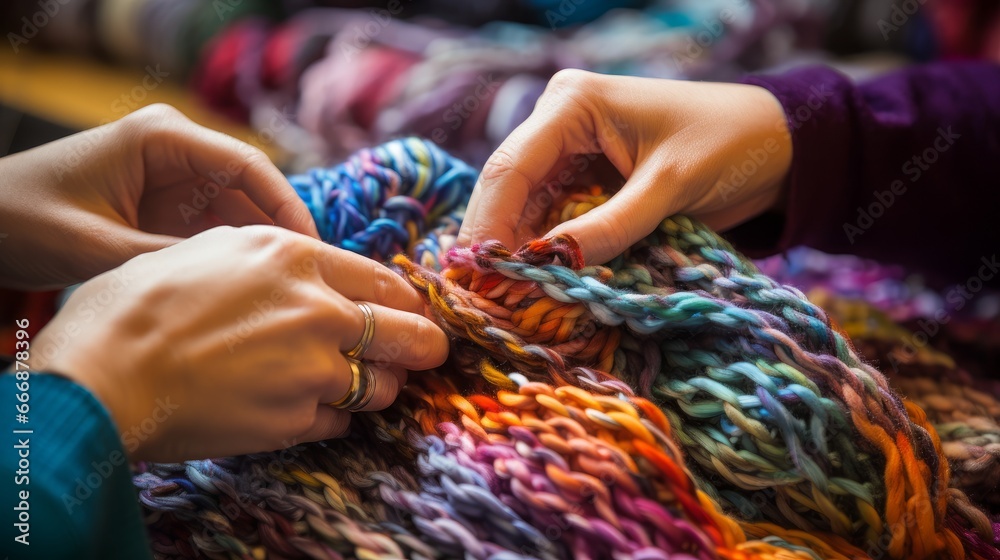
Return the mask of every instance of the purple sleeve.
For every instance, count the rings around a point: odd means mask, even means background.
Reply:
[[[732,230],[729,237],[751,255],[762,256],[804,244],[830,253],[850,253],[920,269],[937,278],[961,278],[976,274],[983,258],[989,261],[1000,248],[1000,85],[1000,65],[978,62],[932,64],[907,68],[858,85],[828,67],[811,67],[775,76],[752,76],[743,81],[769,89],[783,105],[792,135],[793,159],[788,178],[784,217],[778,221],[763,216]]]

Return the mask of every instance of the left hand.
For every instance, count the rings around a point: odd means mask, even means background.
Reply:
[[[312,216],[279,171],[261,150],[229,136],[197,125],[170,106],[154,105],[139,110],[119,120],[0,160],[0,223],[6,236],[0,239],[0,285],[31,289],[58,288],[93,277],[118,266],[141,253],[158,250],[217,225],[272,224],[318,238]]]
[[[440,366],[448,355],[448,339],[443,331],[422,315],[425,306],[418,292],[397,274],[373,260],[278,227],[252,226],[242,228],[218,227],[151,254],[144,254],[79,286],[57,314],[31,342],[30,367],[37,372],[57,372],[89,390],[109,412],[132,460],[176,461],[267,451],[343,435],[350,425],[351,413],[325,404],[343,398],[350,389],[354,373],[343,353],[354,347],[364,331],[367,321],[355,301],[369,302],[376,326],[364,362],[374,375],[374,394],[364,411],[381,410],[391,404],[406,381],[408,369],[418,371]],[[152,432],[144,428],[151,417],[158,425]]]

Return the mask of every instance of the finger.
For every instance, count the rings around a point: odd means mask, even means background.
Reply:
[[[373,314],[374,332],[370,345],[361,357],[367,362],[379,367],[388,367],[392,365],[414,370],[427,370],[441,365],[447,357],[449,346],[447,336],[438,326],[424,316],[375,304],[369,304]],[[356,346],[363,336],[366,322],[363,311],[358,307],[356,313],[352,314],[348,335],[342,338],[340,350],[346,353]]]
[[[530,192],[550,175],[553,168],[564,155],[578,150],[578,139],[584,136],[590,119],[575,109],[575,104],[560,108],[540,99],[533,113],[509,135],[486,162],[474,189],[458,239],[459,243],[466,245],[495,239],[512,248],[516,241],[515,231],[520,221]]]
[[[516,246],[539,237],[556,224],[572,219],[573,215],[568,214],[564,204],[569,197],[579,193],[585,193],[592,185],[602,185],[609,196],[620,189],[626,181],[621,173],[604,153],[590,153],[561,158],[543,184],[536,187],[530,194],[520,222],[515,230]],[[580,207],[574,207],[574,213],[580,211]],[[557,221],[553,222],[553,216]]]
[[[241,190],[277,225],[318,239],[318,232],[309,211],[282,174],[260,149],[222,133],[201,126],[181,116],[174,109],[161,119],[165,124],[157,132],[143,136],[143,154],[148,167],[163,166],[161,155],[168,148],[172,157],[166,159],[187,168],[195,175],[213,182],[221,187]]]
[[[236,175],[237,179],[231,187],[242,190],[266,215],[273,219],[275,225],[318,239],[319,235],[313,218],[306,206],[282,174],[261,151],[258,155],[252,155],[244,160],[245,166],[242,172]]]
[[[349,433],[352,413],[348,411],[334,408],[321,403],[317,408],[316,417],[312,426],[303,434],[296,438],[297,441],[312,442],[343,437]]]
[[[676,204],[668,195],[658,202],[654,197],[657,191],[663,191],[659,172],[652,172],[648,166],[636,170],[625,186],[602,205],[576,218],[563,223],[552,229],[546,236],[571,235],[578,242],[587,264],[602,264],[622,253],[629,247],[652,232],[666,216],[674,213]]]
[[[346,298],[355,301],[367,301],[393,308],[420,314],[424,308],[423,300],[417,291],[399,275],[376,261],[349,251],[336,248],[317,241],[315,246],[318,268],[325,283]]]
[[[205,180],[197,192],[205,192],[209,189],[216,194],[207,207],[200,209],[191,205],[191,189],[186,187],[147,191],[144,195],[139,208],[139,226],[145,231],[183,237],[190,237],[208,229],[223,225],[238,227],[257,224],[270,225],[274,221],[265,214],[242,191],[219,188]]]
[[[397,398],[407,379],[407,374],[405,369],[397,367],[383,367],[364,362],[365,366],[371,369],[375,381],[374,394],[370,402],[359,411],[366,412],[383,410],[391,405]]]
[[[250,225],[269,225],[272,221],[244,192],[227,190],[220,193],[218,198],[212,201],[210,208],[223,224],[238,227]]]
[[[511,134],[490,157],[480,175],[475,188],[471,208],[471,215],[467,214],[459,237],[467,243],[478,243],[494,239],[511,248],[515,243],[515,230],[520,220],[530,193],[534,187],[542,182],[562,154],[563,146],[559,132],[547,122],[526,122]]]
[[[370,400],[360,411],[372,411],[381,410],[392,404],[405,383],[407,378],[406,370],[401,367],[375,364],[364,360],[361,366],[371,372],[371,378],[364,380],[374,384],[372,388],[373,394]],[[337,402],[343,400],[352,389],[353,377],[353,371],[346,358],[342,355],[335,359],[336,382],[330,384],[329,389],[324,391],[320,396],[319,404],[333,408],[329,403]],[[359,369],[359,374],[367,376],[364,369]]]
[[[472,242],[471,232],[480,201],[483,187],[478,177],[469,201],[467,204],[458,236],[456,238],[456,245],[461,246],[469,246]]]

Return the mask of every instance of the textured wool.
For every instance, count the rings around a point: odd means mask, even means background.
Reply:
[[[452,338],[452,352],[445,367],[412,374],[397,402],[384,412],[356,414],[351,436],[272,453],[178,464],[144,464],[134,479],[148,518],[154,550],[159,557],[264,558],[767,558],[999,558],[1000,524],[962,489],[981,491],[998,476],[996,456],[977,467],[983,440],[996,436],[997,400],[956,378],[929,388],[918,376],[900,378],[916,399],[904,400],[883,374],[863,360],[825,311],[797,290],[768,278],[713,231],[680,215],[666,219],[654,233],[605,266],[585,266],[573,238],[538,239],[514,251],[495,243],[451,248],[476,172],[427,141],[405,139],[360,152],[340,167],[290,178],[328,242],[393,264],[423,294],[438,323]],[[550,225],[565,221],[607,200],[597,187],[572,194],[549,215]],[[956,425],[974,416],[981,418],[980,440]],[[926,360],[954,365],[928,352]]]

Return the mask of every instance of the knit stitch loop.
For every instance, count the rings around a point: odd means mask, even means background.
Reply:
[[[1000,526],[953,483],[940,434],[922,408],[899,397],[884,375],[863,360],[826,314],[798,290],[774,281],[704,225],[680,215],[666,219],[654,233],[605,266],[586,266],[577,243],[567,236],[533,241],[514,251],[493,242],[450,249],[476,174],[428,142],[405,138],[355,155],[344,165],[290,179],[316,218],[322,237],[333,244],[393,263],[426,300],[435,319],[453,340],[447,365],[413,375],[394,405],[382,412],[357,414],[351,437],[295,447],[283,452],[177,465],[150,465],[134,480],[150,516],[154,547],[158,555],[396,558],[856,558],[999,558]],[[550,226],[591,210],[608,198],[598,187],[570,194],[549,216]],[[966,469],[962,481],[980,482]]]

